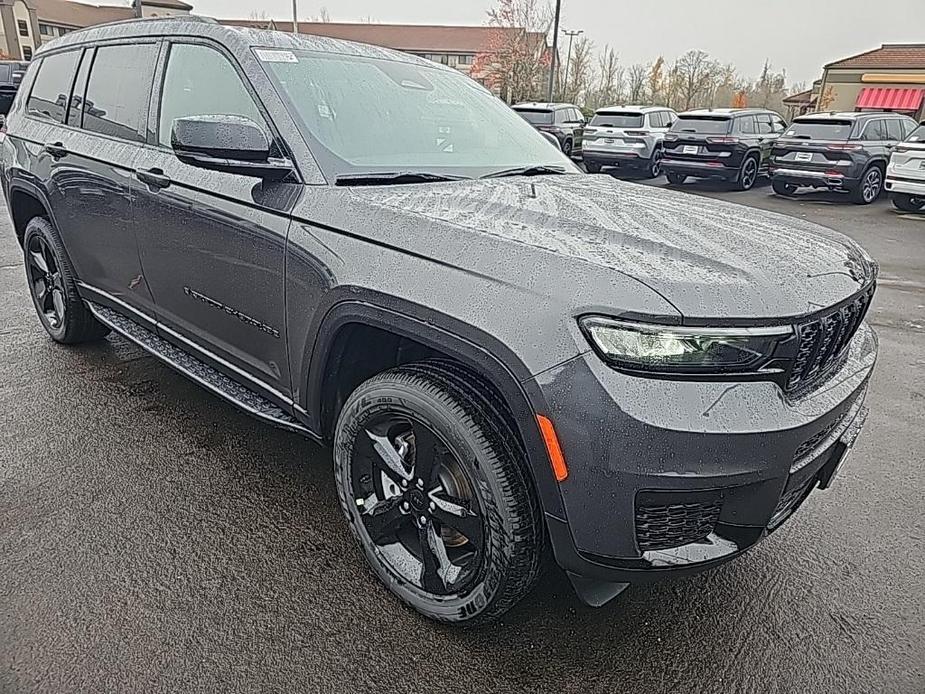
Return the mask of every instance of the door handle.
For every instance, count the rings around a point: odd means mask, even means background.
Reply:
[[[44,150],[53,158],[57,160],[69,154],[68,149],[60,142],[55,143],[50,143],[45,145]]]
[[[136,173],[137,178],[144,183],[154,188],[160,189],[164,189],[170,186],[172,182],[170,178],[164,174],[163,170],[159,168],[154,168],[150,169],[138,169]]]

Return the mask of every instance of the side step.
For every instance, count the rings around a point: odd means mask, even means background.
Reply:
[[[299,433],[317,440],[317,436],[278,406],[210,366],[118,312],[93,302],[87,302],[90,309],[99,321],[175,369],[194,382],[235,405],[249,414],[280,428]]]

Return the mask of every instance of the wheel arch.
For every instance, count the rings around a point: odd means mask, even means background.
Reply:
[[[333,304],[324,314],[316,331],[310,355],[303,362],[301,401],[299,405],[312,422],[312,427],[327,440],[331,440],[339,409],[338,388],[345,377],[348,387],[361,376],[369,377],[384,369],[425,358],[441,357],[457,362],[493,389],[512,417],[510,423],[524,450],[534,487],[544,512],[562,517],[564,512],[561,498],[536,419],[536,414],[545,411],[543,396],[525,365],[500,341],[478,329],[448,316],[399,299],[367,293],[361,298],[344,299]],[[399,358],[385,356],[382,343],[370,339],[373,334],[378,338],[395,341]],[[361,357],[363,366],[358,375],[350,377],[351,363],[357,363],[357,357]]]
[[[40,188],[26,181],[15,180],[10,184],[9,195],[9,209],[18,241],[22,247],[26,228],[30,220],[37,216],[48,217],[54,227],[57,228],[51,212],[51,207],[45,194]]]

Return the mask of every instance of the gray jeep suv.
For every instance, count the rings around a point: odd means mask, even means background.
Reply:
[[[631,583],[712,567],[741,554],[784,522],[814,489],[830,485],[865,419],[864,397],[876,357],[876,337],[864,320],[876,286],[876,264],[851,240],[803,221],[713,200],[584,175],[500,100],[452,69],[388,50],[327,39],[228,28],[200,19],[139,20],[75,32],[41,47],[16,98],[0,158],[0,180],[23,252],[29,290],[43,328],[59,343],[75,344],[117,333],[257,418],[333,446],[333,472],[345,517],[369,566],[396,596],[432,619],[472,624],[497,618],[531,590],[547,546],[586,602],[600,605]]]

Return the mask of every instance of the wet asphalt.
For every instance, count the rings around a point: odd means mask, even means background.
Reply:
[[[116,336],[92,347],[66,348],[53,344],[41,330],[26,292],[21,256],[4,209],[0,214],[0,692],[445,692],[868,692],[898,694],[925,692],[925,227],[925,216],[900,216],[885,202],[861,209],[833,195],[811,194],[792,201],[774,198],[767,185],[745,194],[723,193],[713,185],[687,185],[686,189],[811,219],[846,233],[862,243],[881,263],[881,285],[871,317],[881,339],[881,358],[868,400],[872,413],[856,449],[833,489],[816,493],[782,529],[743,558],[705,574],[631,589],[601,610],[581,606],[562,577],[550,571],[532,596],[495,627],[462,631],[433,625],[398,604],[372,577],[350,539],[337,504],[328,450],[250,419]]]

